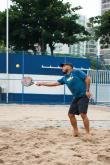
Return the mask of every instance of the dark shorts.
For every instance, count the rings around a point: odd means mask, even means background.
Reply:
[[[89,98],[87,96],[83,96],[79,98],[73,100],[70,106],[69,112],[67,113],[71,114],[78,115],[82,113],[87,113],[88,108]]]

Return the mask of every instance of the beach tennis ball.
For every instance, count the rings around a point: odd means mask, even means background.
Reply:
[[[16,64],[16,68],[19,68],[20,66],[20,64]]]

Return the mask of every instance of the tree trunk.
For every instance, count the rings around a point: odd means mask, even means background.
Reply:
[[[53,48],[49,48],[51,49],[51,56],[55,55],[53,53],[54,49]]]
[[[40,42],[39,43],[39,44],[41,47],[41,54],[44,55],[46,54],[46,44],[42,38]]]
[[[52,45],[54,44],[49,44],[49,45],[51,52],[51,56],[55,55],[54,54],[54,50],[56,48]]]
[[[46,51],[46,45],[42,39],[41,50],[41,54],[44,55],[45,55]]]

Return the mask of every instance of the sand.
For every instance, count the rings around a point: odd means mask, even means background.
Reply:
[[[64,106],[32,105],[0,105],[0,164],[5,165],[110,165],[110,107],[93,106],[89,106],[89,110],[88,115],[90,119],[91,127],[91,131],[92,137],[91,141],[85,141],[85,131],[83,127],[82,121],[80,117],[77,117],[78,121],[78,125],[80,130],[80,136],[74,138],[72,135],[72,131],[71,126],[69,122],[67,114],[68,110],[68,106]]]

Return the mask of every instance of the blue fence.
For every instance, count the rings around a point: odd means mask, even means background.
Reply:
[[[55,81],[61,77],[63,75],[59,67],[60,64],[66,62],[71,63],[77,68],[82,68],[86,69],[90,68],[90,61],[87,59],[82,58],[62,57],[56,57],[48,56],[44,55],[44,56],[37,55],[33,55],[24,52],[20,53],[10,53],[9,56],[9,63],[8,61],[9,67],[9,71],[8,76],[7,78],[6,69],[6,54],[1,52],[0,57],[0,86],[2,89],[2,99],[1,97],[2,102],[6,102],[7,98],[5,97],[7,97],[6,93],[8,93],[8,102],[11,103],[43,103],[41,104],[50,103],[61,103],[67,103],[71,102],[72,96],[68,90],[66,86],[49,88],[43,87],[39,88],[34,86],[27,88],[22,86],[21,84],[21,80],[23,76],[31,76],[34,80],[35,81]]]

